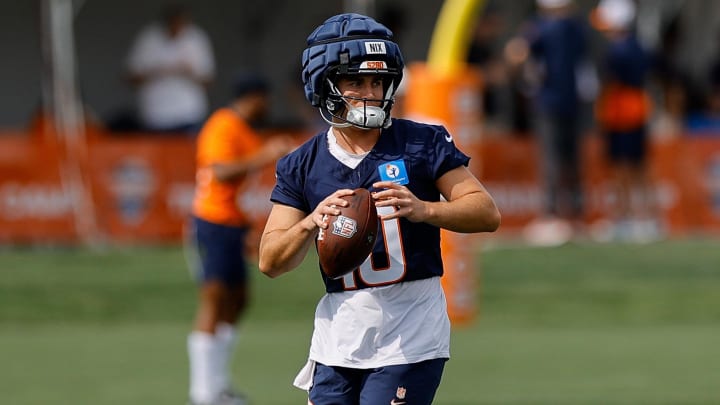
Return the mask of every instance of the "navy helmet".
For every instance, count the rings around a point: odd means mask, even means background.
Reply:
[[[318,107],[323,118],[332,125],[343,126],[353,125],[363,128],[373,128],[388,127],[390,120],[390,110],[393,104],[393,98],[403,75],[404,61],[398,45],[393,40],[393,34],[389,29],[368,16],[352,13],[347,13],[331,17],[313,31],[307,39],[307,46],[302,55],[302,76],[306,98],[313,106]],[[335,86],[339,75],[376,74],[383,76],[384,95],[382,100],[363,100],[366,101],[381,101],[381,107],[367,107],[354,112],[348,111],[345,101]],[[335,117],[345,124],[337,124]]]

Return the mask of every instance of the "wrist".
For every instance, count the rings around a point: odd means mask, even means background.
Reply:
[[[316,235],[318,233],[319,229],[319,228],[312,219],[312,214],[304,218],[304,220],[300,222],[300,227],[301,225],[302,230],[312,235]]]

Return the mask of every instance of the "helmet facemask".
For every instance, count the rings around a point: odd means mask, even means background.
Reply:
[[[383,99],[374,99],[342,95],[336,84],[341,76],[332,72],[326,77],[325,88],[326,97],[322,98],[319,108],[321,117],[332,126],[341,128],[353,126],[363,129],[370,129],[387,128],[391,125],[390,111],[394,103],[394,94],[396,90],[395,81],[397,75],[386,71],[381,73],[376,71],[370,72],[363,71],[352,74],[365,75],[381,75],[383,83]],[[353,102],[362,101],[360,106]]]

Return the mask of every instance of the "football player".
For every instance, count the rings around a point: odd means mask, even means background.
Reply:
[[[234,97],[230,104],[214,112],[202,129],[197,140],[197,163],[196,190],[193,205],[193,245],[198,255],[200,290],[198,307],[193,329],[188,338],[188,350],[190,366],[190,403],[194,405],[207,404],[239,405],[245,403],[241,396],[231,390],[229,366],[232,349],[236,340],[236,324],[246,305],[247,297],[247,274],[243,250],[249,222],[248,217],[237,205],[237,193],[246,175],[273,163],[292,148],[291,140],[282,136],[265,140],[250,126],[264,115],[268,100],[268,86],[266,80],[254,74],[246,74],[239,77],[234,84]]]
[[[326,293],[317,305],[309,360],[294,381],[296,386],[309,391],[309,404],[430,404],[440,383],[445,362],[449,357],[450,325],[440,278],[443,273],[440,248],[440,228],[461,232],[493,232],[500,224],[500,215],[491,196],[467,168],[470,159],[458,150],[446,128],[390,117],[394,94],[403,76],[403,57],[389,30],[372,18],[352,13],[331,17],[310,34],[302,58],[302,76],[307,100],[317,108],[329,127],[277,162],[277,181],[271,197],[273,206],[260,242],[259,269],[272,278],[297,268],[315,240],[319,229],[328,227],[322,216],[339,214],[338,208],[347,205],[341,196],[352,194],[352,188],[370,188],[381,222],[380,233],[373,252],[358,269],[339,279],[323,277]]]

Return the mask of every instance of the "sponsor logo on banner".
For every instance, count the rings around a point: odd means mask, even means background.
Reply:
[[[134,226],[139,225],[144,219],[147,213],[151,200],[152,195],[156,187],[154,174],[149,164],[145,160],[136,157],[123,160],[111,168],[110,187],[115,199],[115,206],[123,223]]]
[[[706,168],[706,187],[708,191],[709,203],[712,212],[714,216],[720,218],[720,154],[717,154],[711,159],[709,161]]]
[[[35,220],[61,219],[72,215],[72,202],[70,196],[65,193],[60,185],[36,183],[25,184],[15,183],[0,184],[0,218],[13,221],[26,219]]]
[[[256,173],[246,177],[245,183],[238,194],[237,203],[244,213],[252,220],[265,220],[269,214],[272,208],[272,203],[270,200],[270,196],[274,187],[274,182],[267,180],[263,178],[263,173]]]
[[[191,182],[177,182],[169,184],[167,193],[166,202],[169,212],[174,217],[183,220],[191,213],[195,189],[195,184]]]

